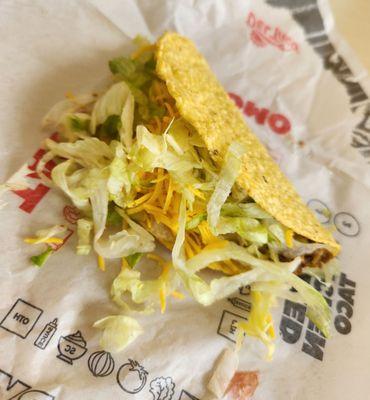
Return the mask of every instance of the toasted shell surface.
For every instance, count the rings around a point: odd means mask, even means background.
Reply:
[[[237,181],[260,206],[268,212],[280,222],[298,234],[317,242],[329,245],[334,255],[339,252],[340,246],[334,239],[329,231],[322,226],[311,211],[304,203],[292,185],[281,171],[262,144],[247,125],[241,113],[221,85],[212,71],[204,57],[199,53],[192,41],[176,33],[167,32],[157,42],[157,63],[156,68],[158,76],[165,81],[170,94],[174,97],[179,111],[183,118],[193,125],[202,137],[215,161],[221,163],[229,145],[233,140],[238,142],[246,149],[243,158],[242,169]]]

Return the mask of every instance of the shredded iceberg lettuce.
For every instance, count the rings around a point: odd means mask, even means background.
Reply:
[[[155,246],[153,237],[144,229],[133,221],[122,212],[122,216],[127,223],[128,227],[108,236],[104,235],[108,211],[108,199],[109,193],[106,187],[102,185],[93,193],[90,199],[92,208],[95,235],[94,238],[94,249],[102,258],[120,258],[129,256],[140,251],[145,252],[153,251]]]
[[[126,260],[128,264],[131,268],[135,267],[135,265],[139,262],[143,255],[143,253],[135,253],[131,255],[126,257]]]
[[[316,325],[321,330],[325,336],[329,335],[330,328],[331,314],[329,306],[321,294],[311,286],[294,274],[300,263],[300,259],[296,259],[288,263],[277,263],[266,260],[262,260],[252,256],[244,247],[239,246],[231,242],[229,242],[219,249],[204,250],[186,262],[185,273],[181,274],[185,283],[196,299],[201,303],[205,305],[209,305],[222,298],[227,297],[243,285],[248,285],[261,282],[273,282],[277,284],[278,292],[278,297],[293,287],[298,293],[296,300],[307,305],[307,315]],[[250,270],[231,277],[214,279],[208,284],[197,275],[195,274],[213,262],[217,262],[230,259],[237,260],[245,264],[246,268],[251,268]]]
[[[57,131],[64,140],[72,142],[82,137],[86,137],[88,126],[90,119],[89,111],[91,110],[92,105],[97,99],[92,95],[82,95],[80,96],[72,96],[55,104],[52,108],[42,120],[42,125],[44,129],[53,132]]]
[[[46,250],[39,254],[30,258],[30,260],[32,263],[34,265],[38,267],[42,267],[53,252],[52,248],[49,245]]]
[[[103,331],[100,341],[101,347],[107,351],[115,353],[124,349],[135,340],[138,336],[142,334],[143,330],[139,323],[132,317],[120,315],[111,315],[95,322],[93,326],[94,327]]]
[[[225,161],[220,173],[218,181],[207,206],[208,222],[211,229],[216,230],[216,226],[218,222],[222,206],[225,202],[229,195],[237,177],[238,177],[242,161],[241,159],[243,154],[242,147],[239,143],[233,142],[230,146],[227,152]]]
[[[90,253],[91,249],[91,235],[93,227],[93,225],[92,221],[85,219],[81,218],[77,220],[77,228],[78,242],[76,250],[77,255],[86,255]]]
[[[34,244],[43,243],[47,242],[48,239],[53,238],[58,238],[58,237],[66,232],[67,228],[65,225],[54,225],[54,226],[44,229],[37,230],[36,233],[37,240],[32,243]]]
[[[183,268],[185,263],[185,256],[183,246],[185,239],[186,214],[186,200],[184,196],[182,196],[180,205],[178,234],[177,234],[175,243],[174,244],[172,252],[172,259],[175,266],[178,267]]]
[[[153,312],[157,304],[163,302],[165,307],[165,298],[168,294],[173,292],[176,285],[176,279],[174,275],[169,272],[170,263],[165,261],[160,257],[153,255],[148,257],[153,259],[158,262],[162,270],[161,274],[155,279],[148,279],[144,280],[140,271],[134,269],[137,260],[143,256],[139,254],[126,259],[128,263],[131,268],[123,268],[113,282],[111,289],[111,295],[114,302],[126,311],[134,311],[145,314]],[[130,265],[133,261],[134,265]]]
[[[67,227],[64,225],[54,225],[54,226],[36,231],[35,237],[26,237],[23,242],[34,245],[39,245],[41,244],[46,245],[46,249],[39,254],[31,257],[30,260],[34,266],[40,267],[44,265],[53,252],[53,245],[62,245],[64,240],[61,236],[67,231]]]
[[[340,268],[339,264],[336,259],[331,260],[321,268],[306,267],[302,268],[302,273],[312,276],[318,280],[324,285],[328,287],[333,283],[334,278],[340,274]]]
[[[267,346],[268,350],[267,358],[271,359],[273,355],[275,348],[274,342],[275,334],[272,317],[270,311],[275,302],[276,297],[270,293],[264,293],[256,290],[252,290],[251,295],[252,308],[247,322],[241,321],[238,326],[241,330],[243,332],[248,335],[259,339]]]
[[[110,86],[112,87],[96,102],[91,115],[90,128],[92,134],[96,134],[99,126],[104,124],[110,118],[115,117],[116,121],[120,121],[117,131],[119,134],[121,141],[128,150],[130,149],[132,144],[134,112],[134,98],[127,84],[123,81]]]

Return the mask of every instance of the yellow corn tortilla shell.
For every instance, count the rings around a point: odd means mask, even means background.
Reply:
[[[236,141],[245,146],[246,152],[243,158],[242,169],[237,182],[258,204],[280,222],[298,234],[319,243],[327,244],[334,255],[339,252],[340,246],[334,239],[329,231],[322,226],[311,211],[304,203],[292,185],[281,171],[262,144],[247,125],[241,113],[218,81],[205,59],[198,51],[192,41],[176,33],[167,32],[158,40],[156,56],[157,60],[156,68],[158,76],[165,81],[170,94],[174,97],[179,111],[183,118],[195,127],[205,142],[212,156],[216,162],[221,162],[230,143]]]

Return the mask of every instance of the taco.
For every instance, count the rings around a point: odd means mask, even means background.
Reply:
[[[277,298],[285,298],[307,305],[307,315],[325,335],[329,334],[330,310],[323,296],[298,276],[304,271],[328,282],[336,271],[335,257],[340,248],[328,230],[322,227],[249,127],[193,43],[176,33],[166,33],[153,45],[141,38],[136,39],[138,49],[129,57],[118,57],[108,63],[115,78],[110,87],[98,95],[78,96],[69,95],[67,99],[57,104],[44,119],[45,129],[59,132],[59,141],[45,140],[48,150],[37,170],[51,184],[60,188],[79,210],[77,254],[86,255],[95,250],[99,267],[103,270],[108,259],[121,259],[122,270],[113,282],[111,292],[112,298],[124,311],[151,312],[158,306],[164,313],[168,296],[178,299],[184,296],[183,289],[205,307],[229,295],[242,286],[250,286],[252,309],[247,322],[239,325],[240,331],[259,338],[273,351],[274,329],[271,312]],[[126,335],[119,335],[118,328],[139,330],[137,323],[128,317],[121,317],[118,324],[113,316],[98,322],[97,326],[105,329],[103,346],[121,348],[128,343]],[[50,244],[60,239],[61,227],[53,227],[42,231],[27,241],[48,246],[42,254],[32,259],[40,266],[54,252]],[[43,173],[43,166],[52,158],[56,163],[49,180]],[[171,252],[157,254],[155,239]],[[157,264],[146,277],[149,262]]]

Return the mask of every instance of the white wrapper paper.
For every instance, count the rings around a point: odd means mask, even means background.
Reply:
[[[16,170],[9,182],[23,183],[18,192],[3,193],[2,201],[8,203],[0,212],[0,398],[29,400],[112,399],[173,400],[203,399],[213,366],[223,350],[233,345],[237,320],[248,317],[248,291],[244,288],[230,298],[205,309],[190,299],[170,301],[166,313],[139,317],[145,333],[120,354],[98,354],[99,331],[91,327],[95,320],[120,312],[109,298],[110,283],[119,270],[114,264],[104,273],[97,269],[95,257],[76,257],[75,215],[59,192],[46,189],[32,173],[41,154],[38,147],[43,137],[38,123],[51,106],[68,92],[90,93],[109,77],[107,60],[132,50],[131,39],[139,33],[153,39],[166,30],[175,30],[194,40],[257,134],[324,224],[335,228],[335,238],[344,246],[340,258],[342,273],[330,290],[321,288],[331,305],[333,313],[332,338],[325,340],[309,323],[301,307],[285,301],[275,311],[276,352],[272,362],[264,360],[265,348],[248,338],[240,356],[239,370],[258,371],[259,383],[253,400],[367,399],[369,395],[370,316],[368,309],[370,278],[368,259],[370,208],[370,144],[369,77],[338,35],[327,3],[319,0],[270,0],[266,2],[241,0],[127,1],[4,1],[0,3],[0,75],[1,177],[3,181]],[[21,240],[41,228],[67,222],[71,236],[41,270],[31,267],[29,257],[36,250]]]

